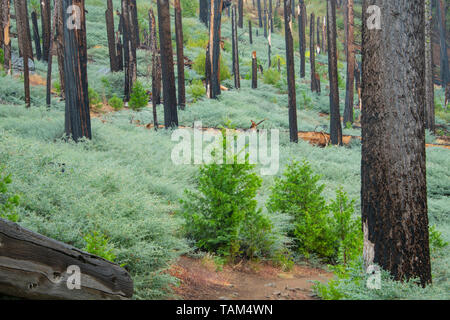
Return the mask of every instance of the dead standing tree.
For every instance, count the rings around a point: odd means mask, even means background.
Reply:
[[[327,37],[328,41],[328,64],[330,88],[330,127],[331,143],[334,145],[343,145],[342,136],[342,130],[340,118],[339,95],[338,78],[337,55],[337,48],[336,43],[337,39],[336,24],[336,4],[334,0],[327,0],[327,27],[328,33]]]
[[[207,74],[211,77],[207,81],[209,84],[209,97],[212,99],[218,98],[216,97],[221,94],[220,83],[220,54],[221,46],[220,48],[221,32],[221,16],[223,8],[223,0],[211,0],[210,21],[210,35],[208,47],[208,51],[207,55],[209,55],[207,59],[209,59],[210,70]]]
[[[257,62],[256,51],[253,51],[252,54],[252,89],[257,89],[258,78],[257,69]]]
[[[107,33],[108,44],[110,60],[110,68],[111,72],[116,72],[120,70],[118,64],[118,57],[116,51],[115,33],[114,22],[114,11],[113,4],[112,0],[107,0],[107,9],[105,12],[105,17]]]
[[[396,12],[396,15],[383,14],[383,25],[379,29],[376,23],[363,25],[362,36],[363,84],[362,139],[361,186],[361,206],[364,237],[364,258],[366,267],[376,264],[391,274],[398,282],[418,278],[422,287],[432,282],[430,259],[427,199],[425,138],[424,121],[424,77],[425,69],[424,0],[390,0],[374,2],[383,6],[384,12]],[[363,0],[363,21],[367,21],[372,12],[368,8],[374,1]],[[401,28],[391,27],[399,25],[401,20]]]
[[[176,92],[174,70],[173,53],[171,36],[170,17],[170,9],[169,0],[157,0],[159,30],[161,62],[163,89],[164,117],[165,128],[175,127],[178,126],[177,103]]]
[[[354,87],[355,59],[354,30],[354,10],[353,8],[354,4],[353,0],[347,0],[347,15],[348,19],[347,26],[347,72],[346,89],[345,106],[343,118],[343,125],[346,126],[349,124],[353,124],[354,112],[353,113],[354,101]]]
[[[37,60],[42,60],[42,55],[40,38],[38,24],[37,18],[37,14],[35,10],[33,10],[31,14],[32,23],[33,27],[33,39],[35,44],[35,48],[36,56]]]
[[[160,97],[161,95],[161,70],[160,55],[158,47],[157,34],[156,22],[154,14],[153,9],[149,9],[149,16],[151,23],[150,27],[152,51],[152,98],[153,116],[153,120],[155,130],[159,129],[158,128],[157,111],[157,105],[161,103]]]
[[[178,104],[181,110],[185,109],[186,102],[185,85],[184,62],[183,37],[182,16],[180,0],[174,0],[175,16],[175,27],[176,39],[177,61],[177,72],[178,78],[177,76],[178,84]]]
[[[237,26],[236,19],[237,21],[236,12],[236,8],[233,4],[232,9],[231,17],[232,31],[232,69],[234,77],[234,85],[236,89],[240,89],[240,83],[239,62],[238,45]]]
[[[50,39],[47,62],[48,60],[47,70],[46,93],[46,100],[48,109],[51,105],[51,99],[52,75],[53,55],[54,39],[54,35],[56,32],[57,18],[58,14],[62,14],[61,9],[61,1],[54,0],[54,9],[52,22],[52,30],[50,33]]]
[[[19,51],[23,59],[24,84],[25,98],[25,103],[27,107],[30,107],[30,93],[29,70],[29,59],[33,59],[31,40],[30,29],[28,17],[27,0],[14,0],[17,30],[18,35]]]
[[[50,0],[41,0],[40,2],[41,14],[41,18],[42,40],[42,48],[43,60],[48,62],[50,46],[51,28],[51,9]]]
[[[90,139],[92,138],[91,130],[90,111],[88,91],[87,62],[86,25],[84,0],[63,0],[62,5],[62,10],[64,50],[64,60],[66,91],[66,98],[65,103],[66,107],[65,118],[65,132],[67,136],[71,136],[74,141],[78,141],[84,137]]]
[[[125,77],[124,96],[124,100],[129,101],[132,88],[137,78],[136,48],[136,42],[134,30],[131,20],[131,15],[130,0],[122,0],[122,26],[123,44]]]
[[[298,127],[297,122],[296,99],[295,77],[294,56],[294,51],[292,31],[292,14],[291,16],[292,9],[291,0],[284,0],[285,33],[286,51],[286,61],[289,103],[288,105],[289,111],[289,119],[290,137],[290,141],[297,143],[298,141]]]
[[[299,40],[300,58],[300,76],[301,78],[305,78],[306,74],[306,60],[305,56],[306,50],[306,14],[307,16],[306,10],[306,6],[304,2],[304,0],[300,0],[299,6],[298,8],[299,12],[298,17]]]

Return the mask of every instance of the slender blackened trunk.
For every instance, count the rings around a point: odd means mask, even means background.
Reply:
[[[33,59],[30,31],[28,17],[27,0],[14,0],[15,8],[15,13],[16,17],[19,48],[23,59],[24,73],[24,80],[25,102],[26,106],[30,108],[30,94],[29,71],[29,59]]]
[[[261,4],[261,0],[257,0],[257,8],[258,14],[259,28],[262,28],[263,26],[262,15]]]
[[[200,21],[204,23],[206,27],[207,25],[208,27],[208,13],[209,11],[208,0],[199,0],[199,17]]]
[[[86,29],[84,0],[63,0],[62,13],[64,36],[64,58],[66,93],[66,122],[65,131],[67,136],[71,136],[76,141],[84,137],[90,139],[92,138],[91,129],[88,91],[87,62]],[[72,25],[70,17],[73,13],[67,13],[69,6],[78,6],[77,18],[79,18],[79,24]]]
[[[214,99],[221,94],[220,83],[220,45],[221,15],[223,4],[223,0],[211,0],[211,8],[210,29],[210,33],[209,50],[211,66],[211,75],[210,94],[210,98]]]
[[[134,41],[135,41],[135,48],[141,47],[140,46],[140,36],[138,18],[138,14],[136,0],[131,0],[130,7],[130,23],[132,28]]]
[[[240,89],[240,84],[239,63],[238,47],[237,30],[237,26],[236,19],[237,21],[236,12],[236,8],[233,4],[232,11],[231,23],[232,25],[232,61],[233,69],[232,67],[234,78],[234,85],[236,89]]]
[[[51,11],[50,0],[40,0],[41,16],[42,38],[42,49],[43,59],[44,61],[48,61],[50,45],[51,29],[51,22],[50,24],[51,16]]]
[[[348,10],[347,17],[348,17],[347,54],[347,69],[346,92],[345,105],[343,122],[346,127],[348,123],[353,124],[354,118],[353,114],[354,94],[354,82],[355,60],[354,32],[354,21],[353,0],[347,0],[348,4],[347,6]]]
[[[440,39],[440,59],[441,81],[442,87],[446,89],[446,85],[450,80],[449,62],[447,45],[446,40],[447,39],[446,34],[446,5],[445,1],[441,0],[437,0],[437,17]]]
[[[432,18],[432,11],[431,0],[424,0],[425,10],[425,83],[424,81],[425,89],[425,127],[434,133],[435,129],[435,115],[434,92],[433,73],[432,50],[432,28],[431,24]]]
[[[157,110],[157,105],[160,104],[161,88],[161,69],[160,58],[157,39],[156,23],[154,14],[152,9],[150,9],[149,14],[151,24],[150,28],[152,49],[152,97],[153,117],[154,127],[156,131],[158,129]]]
[[[48,54],[47,76],[46,87],[46,101],[48,109],[51,105],[51,99],[52,75],[53,55],[53,51],[56,31],[57,19],[58,14],[61,14],[61,1],[54,0],[54,9],[52,22],[52,29],[50,33],[50,40]],[[66,117],[66,122],[68,119]]]
[[[160,42],[162,78],[163,85],[164,113],[164,120],[166,128],[178,126],[177,103],[175,81],[174,71],[173,54],[171,35],[170,18],[170,13],[169,0],[157,0],[158,7],[158,18]]]
[[[397,280],[407,280],[420,277],[420,284],[424,286],[431,283],[431,275],[427,205],[426,162],[424,121],[424,79],[425,69],[424,0],[397,0],[381,1],[374,1],[387,12],[396,12],[396,15],[387,14],[383,16],[383,26],[381,30],[370,30],[364,23],[362,32],[363,82],[362,138],[361,191],[362,219],[364,234],[364,259],[367,267],[376,264],[388,271]],[[375,2],[363,0],[363,22],[368,18],[367,8]],[[398,24],[402,20],[401,28],[392,28]],[[390,63],[395,56],[396,63]]]
[[[239,28],[243,28],[243,20],[244,4],[244,0],[238,0],[238,23],[237,23]]]
[[[264,32],[264,36],[266,39],[268,35],[267,30],[267,15],[268,17],[267,8],[267,0],[264,0],[264,7],[263,16]]]
[[[299,37],[300,59],[300,76],[301,78],[305,78],[306,74],[306,59],[305,55],[306,49],[306,14],[307,16],[304,0],[300,0],[299,7],[298,23],[299,33]]]
[[[35,45],[36,57],[38,61],[42,60],[42,55],[40,39],[38,24],[37,19],[37,14],[34,10],[31,14],[32,21],[33,27],[33,37]]]
[[[317,92],[316,72],[315,71],[315,31],[314,33],[315,27],[315,17],[314,13],[311,13],[310,26],[310,55],[311,75],[311,91],[313,92]]]
[[[178,103],[181,109],[184,110],[186,102],[185,91],[185,86],[184,63],[183,39],[182,18],[180,0],[174,0],[175,14],[175,31],[176,35],[177,55],[177,63],[178,85]]]
[[[317,41],[316,48],[320,48],[321,41],[320,38],[321,28],[320,23],[321,21],[320,17],[317,17],[317,25],[316,29],[317,37]],[[320,51],[321,50],[316,50],[319,51],[318,53],[318,55]]]
[[[293,0],[284,0],[285,33],[286,51],[286,59],[287,75],[289,103],[288,102],[289,114],[290,142],[298,143],[298,129],[297,120],[296,99],[295,76],[294,56],[294,52],[292,32],[292,25],[291,4]]]
[[[136,42],[134,30],[133,26],[131,22],[131,15],[130,0],[122,0],[122,17],[123,39],[124,63],[125,75],[124,98],[125,101],[129,101],[132,88],[137,78],[136,53]]]
[[[110,60],[110,68],[111,72],[114,72],[119,71],[118,67],[116,49],[115,37],[114,18],[114,12],[112,0],[107,0],[107,10],[105,11],[105,15],[107,34],[109,52]]]
[[[258,67],[257,64],[256,51],[253,51],[252,54],[252,89],[256,89],[257,88],[258,80],[258,76],[257,71]]]
[[[339,95],[338,79],[337,56],[337,51],[336,40],[337,36],[336,27],[336,5],[334,0],[327,0],[327,22],[328,36],[327,34],[328,42],[328,64],[330,88],[330,129],[331,143],[334,145],[342,145],[342,130],[340,118]]]
[[[270,32],[272,33],[274,32],[273,25],[273,5],[272,1],[274,0],[269,0],[269,2],[268,17],[270,28]]]
[[[253,43],[252,36],[252,24],[250,20],[248,21],[249,29],[249,41],[251,45]]]

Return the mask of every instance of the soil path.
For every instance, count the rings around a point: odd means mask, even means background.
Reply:
[[[267,264],[255,264],[247,263],[234,266],[224,266],[220,272],[210,259],[197,259],[181,256],[177,264],[170,269],[170,274],[180,279],[180,286],[174,289],[177,298],[187,300],[312,300],[317,299],[311,288],[313,284],[311,281],[316,280],[323,282],[332,278],[332,274],[328,273],[323,270],[300,266],[295,266],[288,273]]]

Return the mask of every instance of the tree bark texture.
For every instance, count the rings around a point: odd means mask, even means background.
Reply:
[[[300,60],[300,76],[301,78],[305,78],[306,74],[306,59],[305,55],[306,51],[306,14],[307,16],[306,10],[306,6],[304,2],[304,0],[300,0],[299,6],[298,23],[299,33],[299,38]]]
[[[252,54],[252,89],[257,89],[258,83],[258,79],[257,68],[258,70],[257,62],[256,51],[253,51]]]
[[[221,32],[221,16],[223,5],[223,0],[211,0],[211,7],[210,30],[209,51],[210,57],[211,69],[210,98],[214,99],[221,94],[220,83],[220,54],[221,46],[220,48]]]
[[[345,104],[343,125],[346,126],[348,123],[353,124],[354,112],[354,83],[355,61],[354,31],[354,17],[353,0],[347,0],[348,5],[347,6],[348,11],[347,15],[348,19],[347,52],[347,70],[346,91]]]
[[[178,104],[180,109],[184,110],[186,103],[185,85],[184,62],[183,37],[182,18],[180,0],[174,0],[175,14],[175,30],[176,36],[177,54],[177,58],[178,92]]]
[[[40,39],[38,24],[37,19],[37,14],[34,10],[31,14],[33,29],[33,40],[34,38],[36,57],[38,61],[42,60],[42,55]]]
[[[115,72],[119,71],[116,50],[115,34],[114,21],[114,11],[113,4],[112,0],[107,0],[107,10],[105,11],[105,15],[107,34],[109,52],[110,60],[110,68],[111,72]]]
[[[237,21],[236,8],[233,4],[232,11],[231,23],[232,25],[232,59],[233,69],[232,67],[234,78],[234,85],[236,89],[240,89],[240,83],[239,62],[238,46],[237,27]]]
[[[51,28],[51,9],[50,0],[40,0],[41,16],[42,39],[42,48],[43,60],[48,62],[50,46]]]
[[[432,47],[432,9],[431,0],[424,0],[425,8],[425,83],[424,81],[425,88],[425,127],[432,132],[436,131],[435,130],[435,115],[434,92],[433,70]]]

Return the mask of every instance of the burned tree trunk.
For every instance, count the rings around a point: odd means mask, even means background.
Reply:
[[[124,60],[125,77],[124,96],[124,101],[129,101],[132,88],[137,78],[136,51],[136,42],[134,29],[131,16],[130,0],[122,0],[122,25]]]
[[[266,39],[268,35],[267,30],[267,0],[264,0],[264,5],[263,18],[264,32],[264,36]]]
[[[437,0],[437,17],[439,33],[440,43],[440,61],[441,81],[442,87],[445,88],[447,83],[450,82],[450,77],[449,62],[447,45],[446,40],[447,39],[446,32],[446,5],[445,1],[441,0]]]
[[[19,48],[23,59],[24,75],[24,80],[25,102],[26,106],[30,108],[30,93],[29,70],[29,59],[33,59],[32,51],[31,38],[28,17],[27,0],[14,0],[15,8],[15,13],[16,17]]]
[[[311,13],[310,26],[310,55],[311,75],[311,90],[312,92],[316,92],[318,91],[316,79],[315,64],[315,31],[315,17],[314,13]]]
[[[97,256],[88,253],[66,244],[33,232],[16,224],[0,218],[0,279],[0,293],[15,297],[37,300],[58,300],[62,299],[73,300],[128,299],[133,296],[133,281],[126,270],[111,262]],[[75,272],[79,270],[79,279]]]
[[[210,32],[209,49],[211,68],[210,98],[214,99],[221,94],[220,83],[220,54],[221,16],[223,5],[223,0],[211,0]]]
[[[40,3],[41,12],[42,44],[42,48],[43,60],[47,62],[50,55],[49,56],[50,45],[51,39],[50,41],[51,33],[51,22],[50,24],[51,16],[51,9],[50,0],[41,0]]]
[[[249,29],[249,41],[251,45],[253,43],[252,36],[252,24],[250,20],[248,21]]]
[[[35,45],[36,57],[38,61],[42,60],[42,55],[40,39],[38,24],[37,19],[37,14],[34,10],[31,14],[32,21],[33,27],[33,37]]]
[[[257,89],[258,77],[257,71],[258,67],[257,64],[256,51],[253,51],[252,54],[252,89]]]
[[[58,15],[61,14],[61,1],[55,1],[55,5],[54,9],[53,18],[52,30],[50,34],[50,40],[48,53],[48,57],[47,62],[48,60],[47,70],[46,93],[46,100],[48,109],[51,105],[51,99],[52,75],[53,55],[54,39],[56,31],[56,27],[57,23]],[[68,120],[66,117],[66,121]]]
[[[259,28],[262,28],[263,26],[262,15],[261,4],[261,0],[257,0],[257,8],[258,14]],[[212,1],[214,0],[210,0]]]
[[[244,13],[243,15],[244,9],[244,0],[238,0],[238,23],[237,23],[239,28],[243,28],[243,24],[244,18],[243,20]]]
[[[62,99],[65,99],[65,83],[64,54],[64,41],[63,36],[64,32],[63,27],[63,18],[64,12],[59,11],[57,15],[56,26],[57,29],[55,37],[58,65],[59,76],[60,82],[60,95]]]
[[[321,30],[320,21],[321,21],[320,17],[317,17],[317,25],[316,29],[317,37],[317,42],[316,46],[317,50],[316,50],[318,55],[319,53],[320,55],[320,43],[321,45],[320,36]]]
[[[292,29],[291,2],[292,0],[284,0],[285,33],[286,51],[286,60],[287,76],[288,88],[289,104],[288,102],[289,114],[290,142],[298,143],[298,128],[297,121],[296,98],[295,78],[294,55],[294,49],[293,42]]]
[[[110,60],[110,68],[111,72],[115,72],[119,71],[117,59],[116,48],[115,38],[114,17],[114,10],[112,0],[107,0],[107,10],[105,11],[105,15],[107,34],[109,52]]]
[[[347,15],[348,19],[347,52],[347,72],[346,89],[346,93],[344,115],[344,126],[347,126],[347,124],[353,124],[354,120],[353,112],[354,96],[354,82],[355,60],[354,32],[354,21],[353,0],[347,0],[348,4],[347,7],[348,11]]]
[[[199,3],[199,20],[204,23],[207,28],[208,26],[208,14],[209,10],[208,5],[208,0],[200,0]]]
[[[432,11],[431,0],[424,0],[425,10],[425,79],[424,83],[425,89],[425,127],[432,132],[436,131],[435,130],[435,115],[434,92],[433,72],[432,51],[432,28],[431,24],[432,18]]]
[[[130,24],[132,28],[134,43],[135,41],[135,48],[141,47],[140,46],[140,36],[138,18],[138,14],[136,0],[130,0],[129,6],[130,18]]]
[[[4,68],[8,75],[11,73],[11,43],[9,30],[10,28],[10,0],[1,0],[1,5],[0,22],[1,34],[0,32],[1,37],[0,42],[1,40],[1,48],[3,49],[4,57]]]
[[[234,85],[236,89],[240,89],[240,84],[239,63],[238,45],[237,30],[237,26],[236,19],[237,21],[236,12],[236,8],[233,4],[232,11],[232,18],[231,22],[232,26],[232,61],[233,67],[232,69],[234,77]]]
[[[157,110],[157,105],[161,103],[160,99],[161,93],[161,69],[160,58],[157,39],[156,23],[154,14],[152,9],[150,9],[149,14],[151,24],[150,28],[152,49],[152,97],[153,117],[154,127],[156,131],[158,129]]]
[[[301,78],[305,78],[306,74],[306,60],[305,56],[306,50],[306,7],[304,1],[305,0],[300,0],[299,7],[298,21],[299,35],[300,60],[300,76]]]
[[[160,40],[161,64],[162,73],[163,91],[164,115],[164,122],[166,128],[174,127],[178,126],[177,103],[174,72],[173,53],[171,36],[169,0],[157,0],[159,31]]]
[[[270,28],[270,32],[272,33],[274,32],[273,23],[273,5],[272,1],[274,0],[269,0],[269,9],[268,13],[269,17],[268,17]]]
[[[177,57],[177,64],[178,86],[178,104],[183,111],[186,103],[185,86],[184,63],[183,36],[182,19],[180,0],[174,0],[175,14],[175,31],[176,35]]]
[[[62,12],[63,28],[64,50],[64,63],[66,90],[66,101],[65,99],[66,111],[65,132],[67,136],[71,136],[75,142],[84,137],[90,139],[92,138],[91,130],[90,111],[88,92],[87,63],[86,28],[85,13],[85,7],[84,0],[63,0]],[[71,5],[73,9],[73,13],[67,10]]]
[[[339,96],[338,78],[337,55],[337,51],[336,40],[337,36],[336,27],[336,5],[334,0],[327,0],[327,22],[328,36],[327,34],[328,42],[328,64],[330,88],[330,129],[331,143],[334,145],[343,145],[342,136],[342,130],[340,117]]]
[[[322,46],[322,52],[325,53],[326,51],[326,17],[323,18],[322,29],[322,43],[321,48]]]
[[[374,2],[382,7],[385,12],[395,12],[397,15],[383,14],[383,26],[380,30],[370,29],[364,24],[362,33],[363,81],[362,139],[361,188],[362,221],[364,233],[364,257],[366,268],[375,264],[390,272],[395,279],[400,281],[419,278],[422,287],[432,282],[431,275],[427,205],[426,162],[424,120],[424,87],[423,78],[425,71],[424,0],[415,0],[403,1],[399,0],[381,1]],[[366,0],[363,3],[363,22],[368,18],[367,8],[374,3]],[[398,25],[401,20],[401,28],[392,27]]]

